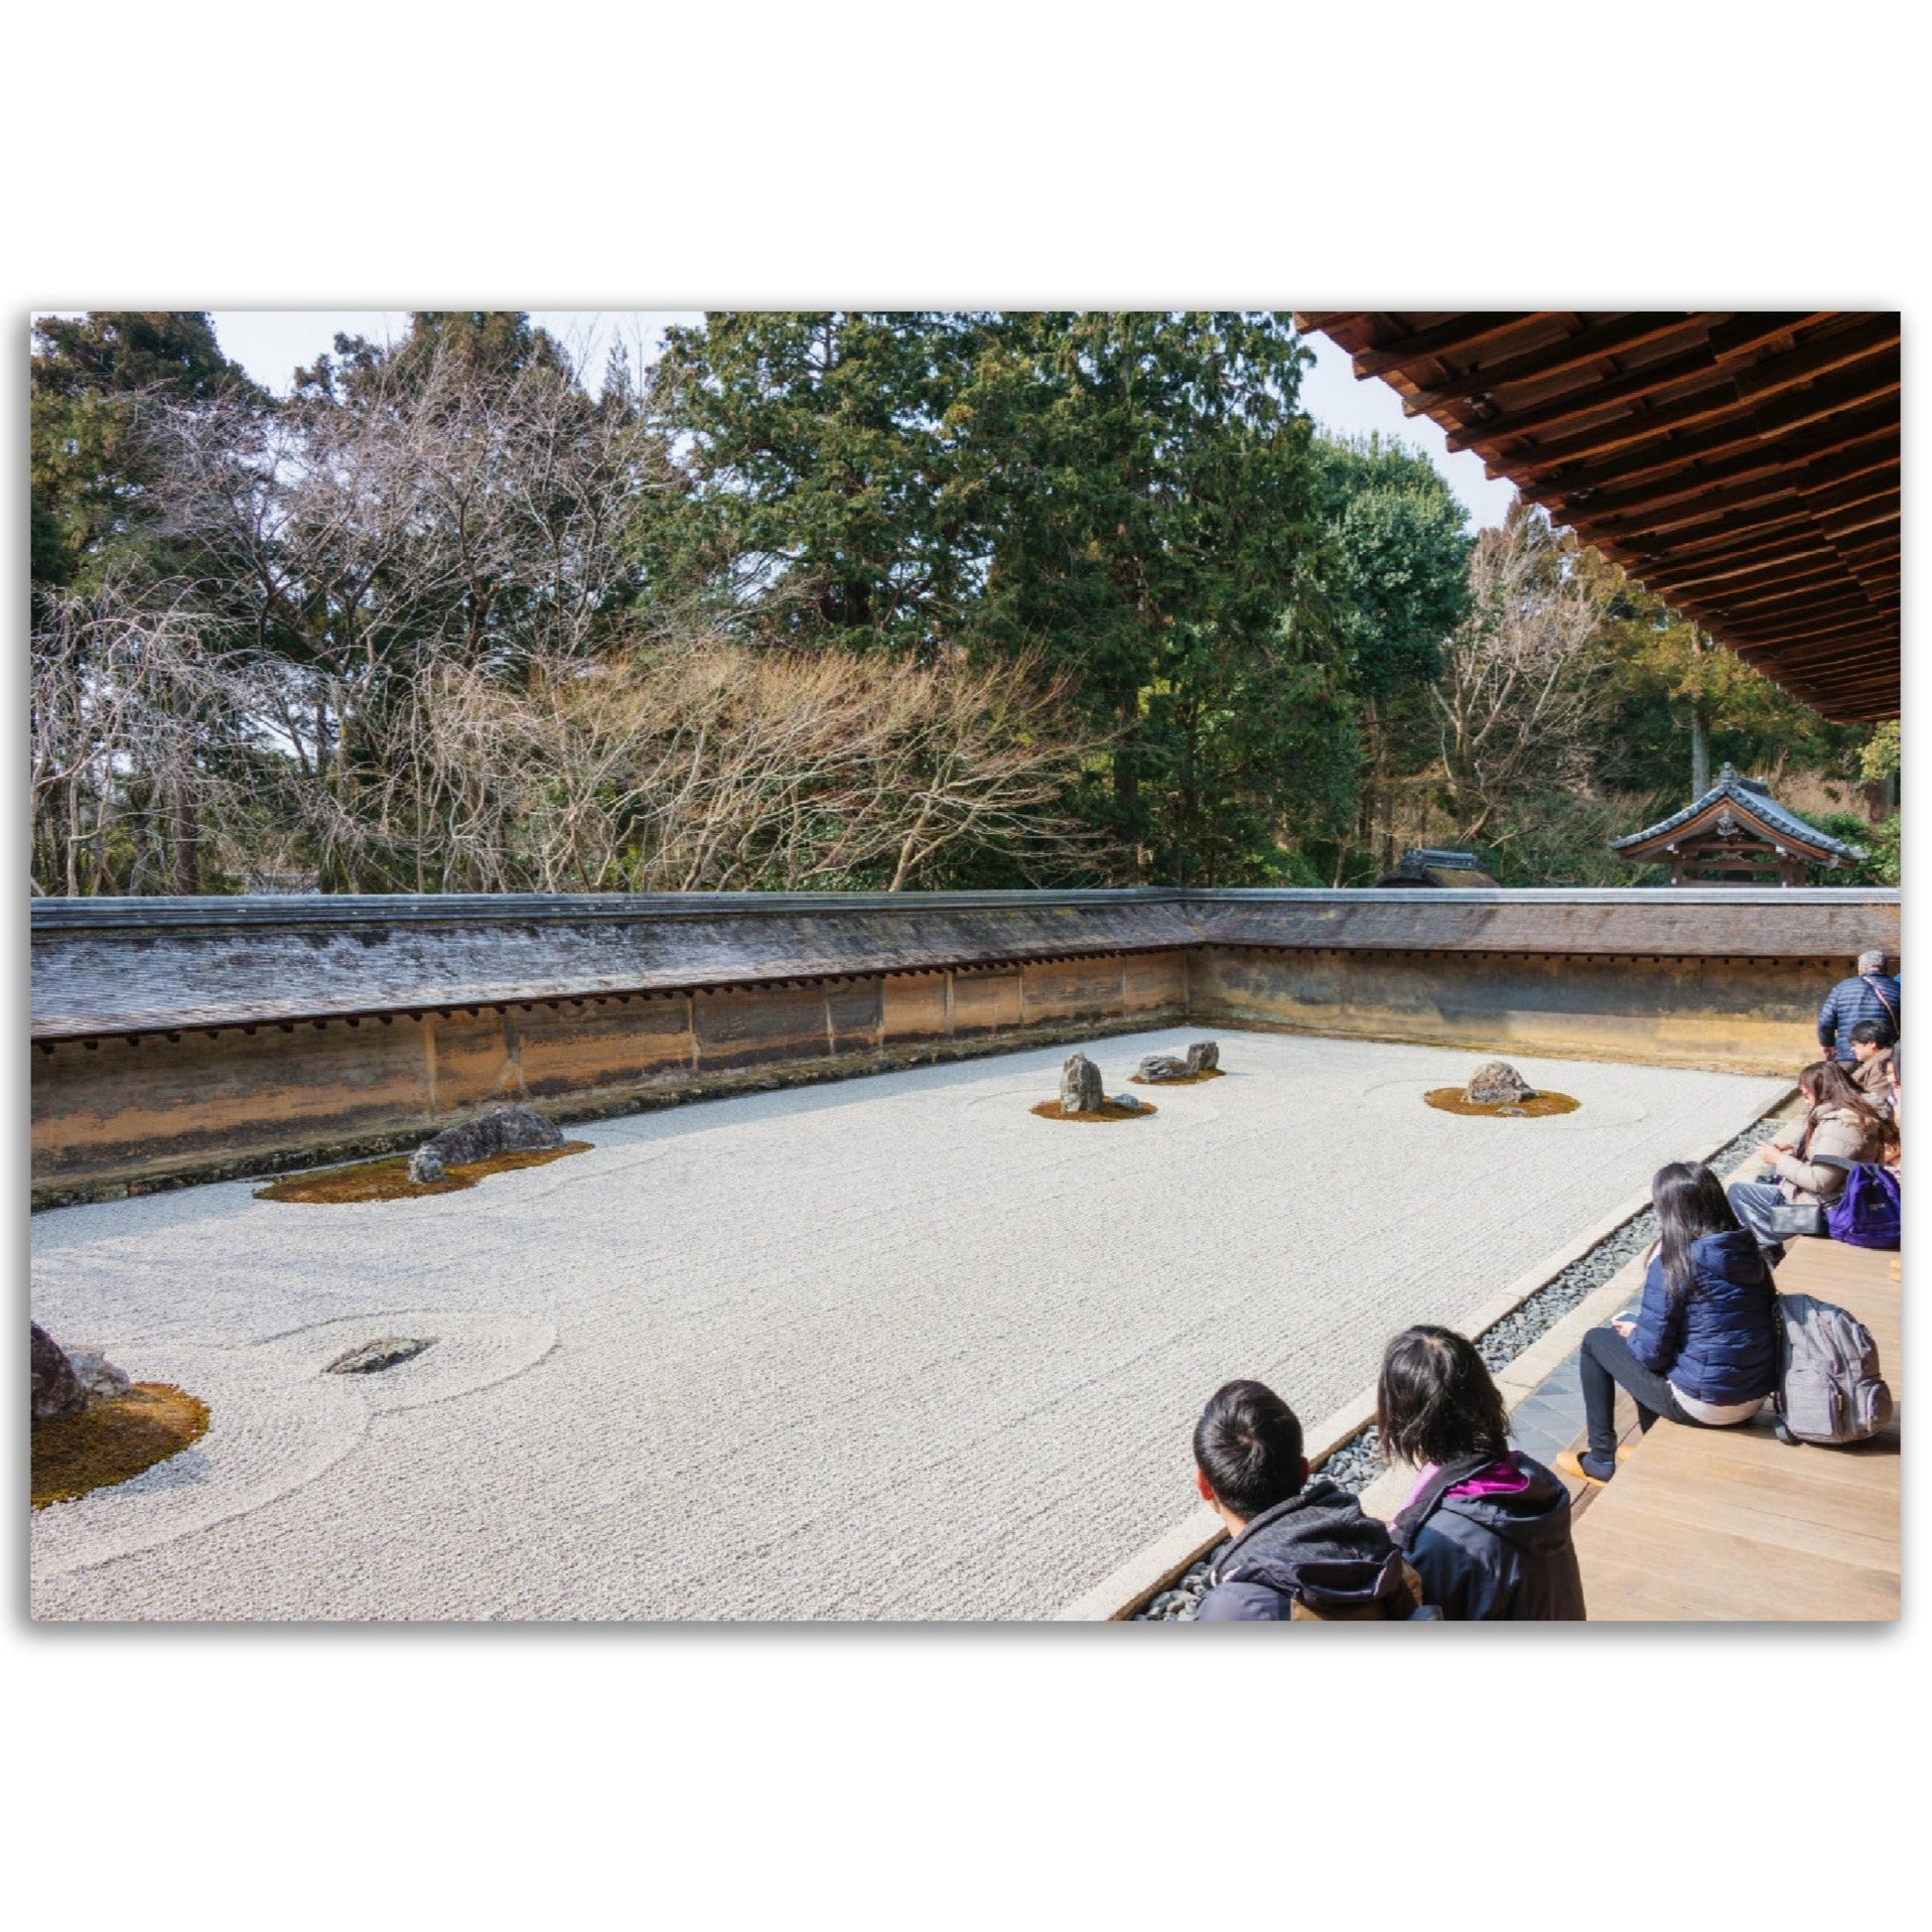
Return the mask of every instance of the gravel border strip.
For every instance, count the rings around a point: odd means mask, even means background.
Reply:
[[[1565,1268],[1506,1315],[1474,1336],[1479,1354],[1492,1372],[1500,1371],[1657,1238],[1655,1209],[1645,1207]],[[1377,1429],[1370,1423],[1314,1466],[1313,1473],[1323,1474],[1351,1493],[1360,1494],[1383,1470]],[[1225,1538],[1128,1621],[1192,1621],[1206,1588],[1207,1568],[1225,1545]],[[1708,1157],[1705,1164],[1723,1174],[1738,1166],[1761,1135],[1766,1123],[1789,1105],[1788,1095],[1760,1114],[1745,1130]]]

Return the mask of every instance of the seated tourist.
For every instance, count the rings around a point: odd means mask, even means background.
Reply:
[[[1751,1231],[1773,1266],[1783,1258],[1783,1242],[1794,1235],[1824,1232],[1823,1210],[1844,1190],[1849,1165],[1881,1159],[1887,1134],[1886,1117],[1868,1102],[1841,1063],[1824,1059],[1802,1069],[1798,1084],[1809,1108],[1797,1135],[1758,1142],[1756,1157],[1773,1170],[1777,1178],[1734,1182],[1728,1196],[1737,1219]]]
[[[1854,1060],[1846,1069],[1863,1095],[1879,1112],[1888,1113],[1890,1105],[1890,1084],[1887,1070],[1896,1035],[1885,1022],[1867,1020],[1857,1024],[1850,1032]]]
[[[1775,1293],[1767,1260],[1732,1211],[1718,1177],[1703,1164],[1673,1164],[1657,1172],[1652,1194],[1660,1229],[1634,1321],[1622,1319],[1587,1332],[1579,1357],[1588,1445],[1581,1456],[1560,1456],[1558,1468],[1599,1484],[1612,1479],[1616,1465],[1615,1390],[1620,1385],[1633,1397],[1643,1432],[1661,1416],[1675,1423],[1709,1427],[1735,1426],[1754,1416],[1775,1387],[1779,1349]]]
[[[1381,1523],[1365,1515],[1355,1497],[1327,1477],[1311,1477],[1299,1419],[1281,1398],[1260,1382],[1240,1380],[1225,1384],[1209,1401],[1193,1432],[1197,1489],[1229,1530],[1232,1540],[1211,1562],[1197,1620],[1265,1621],[1298,1618],[1404,1618],[1424,1614],[1420,1585]]]
[[[1563,1482],[1538,1461],[1508,1447],[1508,1424],[1501,1395],[1472,1342],[1448,1328],[1425,1324],[1410,1328],[1388,1344],[1378,1383],[1377,1424],[1383,1453],[1420,1469],[1411,1496],[1390,1524],[1392,1537],[1422,1580],[1426,1599],[1450,1620],[1582,1620],[1586,1615],[1580,1572],[1571,1537],[1571,1498]]]

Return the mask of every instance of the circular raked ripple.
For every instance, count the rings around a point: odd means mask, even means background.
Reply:
[[[373,1416],[448,1401],[505,1380],[543,1358],[557,1338],[550,1318],[508,1313],[417,1310],[381,1311],[328,1321],[233,1350],[171,1341],[119,1343],[116,1353],[140,1363],[143,1380],[166,1380],[195,1392],[210,1410],[207,1431],[195,1445],[124,1483],[35,1512],[32,1530],[32,1570],[37,1582],[156,1547],[261,1508],[320,1476],[357,1445]],[[346,1376],[327,1374],[328,1364],[358,1342],[399,1332],[436,1335],[436,1346],[377,1375]]]

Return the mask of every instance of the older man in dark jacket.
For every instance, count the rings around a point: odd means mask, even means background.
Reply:
[[[1818,1020],[1818,1036],[1825,1055],[1847,1063],[1856,1060],[1851,1033],[1862,1021],[1883,1022],[1894,1039],[1902,1036],[1900,984],[1897,976],[1884,973],[1885,954],[1873,949],[1859,955],[1855,975],[1836,984],[1822,1005]]]

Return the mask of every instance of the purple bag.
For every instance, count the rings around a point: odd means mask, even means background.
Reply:
[[[1884,1167],[1864,1162],[1848,1167],[1846,1187],[1825,1211],[1829,1238],[1847,1245],[1877,1250],[1896,1250],[1900,1247],[1901,1199],[1898,1179]]]

